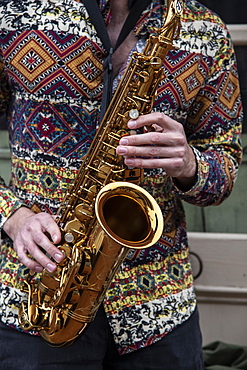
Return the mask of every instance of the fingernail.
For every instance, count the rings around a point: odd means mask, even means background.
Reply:
[[[54,234],[52,237],[53,242],[56,243],[60,240],[59,239],[58,235]]]
[[[118,148],[118,154],[123,154],[123,155],[127,153],[127,148],[121,146],[119,147]]]
[[[130,159],[131,158],[126,158],[125,161],[126,165],[130,165],[130,166],[134,164],[134,160]]]
[[[55,261],[58,262],[58,263],[62,261],[64,257],[64,255],[59,253],[55,253],[54,258]]]
[[[136,127],[136,121],[132,120],[131,119],[128,123],[128,128],[130,128],[131,129]]]
[[[120,145],[128,145],[128,139],[124,138],[121,138],[119,142]]]
[[[43,270],[44,269],[40,266],[35,266],[34,270],[36,271],[34,272],[41,273]]]
[[[48,263],[46,266],[47,271],[52,273],[53,272],[56,270],[56,265],[52,264],[53,263]]]

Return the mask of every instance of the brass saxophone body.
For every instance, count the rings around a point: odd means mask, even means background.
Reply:
[[[116,148],[121,137],[129,134],[127,123],[130,118],[136,118],[141,114],[146,114],[151,112],[157,88],[162,76],[162,64],[169,50],[174,49],[173,40],[179,31],[182,8],[182,0],[169,0],[166,22],[156,36],[150,36],[142,53],[133,53],[131,60],[110,104],[72,186],[68,191],[57,213],[57,221],[62,233],[61,243],[57,246],[65,255],[64,261],[58,265],[55,273],[50,273],[44,269],[37,285],[32,282],[32,272],[27,280],[25,290],[28,294],[28,300],[22,303],[19,312],[20,326],[25,330],[38,330],[40,334],[48,343],[58,346],[72,343],[85,329],[93,319],[118,268],[123,261],[130,248],[139,249],[150,247],[157,242],[163,232],[163,218],[160,208],[150,194],[137,185],[141,180],[143,170],[126,168],[121,157],[116,154]]]

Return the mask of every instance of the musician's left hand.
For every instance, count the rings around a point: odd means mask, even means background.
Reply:
[[[170,118],[162,113],[150,113],[152,114],[142,115],[136,120],[129,120],[128,125],[129,129],[134,130],[143,127],[147,127],[147,132],[142,134],[126,136],[121,139],[116,153],[125,157],[125,164],[130,167],[143,168],[163,168],[168,175],[177,179],[183,189],[188,190],[196,181],[197,166],[196,159],[193,150],[188,144],[182,124]],[[151,128],[155,128],[155,131],[150,131]]]

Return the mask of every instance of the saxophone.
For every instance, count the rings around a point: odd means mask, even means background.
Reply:
[[[180,19],[183,7],[182,0],[168,0],[167,18],[163,27],[148,39],[143,53],[134,53],[113,97],[88,152],[84,158],[73,185],[69,188],[57,213],[57,222],[61,230],[62,238],[58,248],[64,253],[65,259],[57,265],[57,272],[51,273],[44,269],[37,284],[33,282],[33,272],[31,271],[26,281],[24,290],[27,294],[27,300],[22,303],[19,310],[19,324],[25,330],[37,330],[48,343],[55,346],[70,345],[86,328],[93,319],[118,268],[131,248],[137,249],[148,248],[157,242],[163,232],[163,218],[161,210],[152,196],[138,185],[142,179],[144,169],[127,168],[123,163],[122,157],[116,154],[116,148],[121,137],[130,134],[127,125],[129,118],[136,119],[139,115],[151,112],[157,88],[163,74],[162,64],[169,50],[174,49],[173,40],[178,34],[180,29]]]

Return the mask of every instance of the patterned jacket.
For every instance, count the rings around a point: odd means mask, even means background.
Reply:
[[[156,198],[163,212],[165,224],[163,235],[159,242],[149,249],[130,252],[109,288],[104,301],[104,306],[119,352],[123,354],[148,345],[160,339],[190,317],[196,305],[182,200],[200,206],[216,205],[228,197],[233,187],[241,157],[240,132],[242,112],[236,63],[232,44],[226,27],[218,17],[195,0],[185,1],[180,38],[175,41],[177,49],[170,51],[164,63],[165,76],[160,85],[153,111],[160,111],[179,121],[183,125],[189,143],[192,147],[197,159],[198,172],[196,184],[187,192],[181,191],[172,179],[161,170],[146,170],[142,186]],[[55,213],[67,188],[72,182],[78,170],[82,156],[86,153],[97,128],[102,90],[102,74],[105,51],[81,0],[0,0],[0,105],[2,113],[7,112],[10,141],[12,172],[9,187],[2,180],[0,184],[0,227],[21,206],[36,203],[45,211]],[[1,278],[0,313],[3,322],[19,329],[17,320],[18,306],[25,296],[21,289],[28,272],[26,267],[19,263],[11,241],[3,235],[0,263]],[[135,28],[135,32],[139,39],[136,48],[142,48],[145,38],[162,25],[167,10],[160,0],[154,0],[149,8],[145,10]],[[110,20],[109,2],[105,0],[99,3],[106,23]]]

